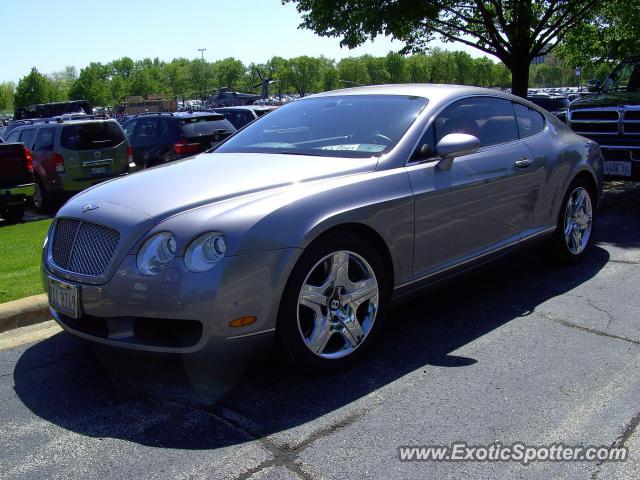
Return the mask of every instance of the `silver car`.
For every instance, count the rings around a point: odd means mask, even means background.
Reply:
[[[235,352],[244,354],[277,338],[298,366],[318,370],[342,367],[360,357],[380,332],[387,303],[502,255],[527,241],[547,241],[549,252],[563,262],[576,262],[584,256],[592,241],[592,228],[602,189],[602,154],[597,144],[575,134],[553,116],[521,98],[482,88],[436,85],[389,85],[328,92],[291,103],[259,119],[218,146],[215,152],[141,172],[96,186],[74,197],[57,214],[44,247],[43,276],[54,318],[70,333],[95,342],[128,349],[229,358]]]

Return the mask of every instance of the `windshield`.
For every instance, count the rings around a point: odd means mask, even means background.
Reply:
[[[227,153],[249,152],[254,153],[285,153],[341,157],[369,157],[379,155],[388,151],[395,146],[428,102],[425,98],[412,96],[390,95],[345,95],[341,96],[329,96],[305,99],[286,105],[255,121],[219,147],[216,151]]]
[[[640,61],[638,62],[626,62],[619,66],[606,80],[603,86],[602,90],[606,92],[636,92],[640,87]]]

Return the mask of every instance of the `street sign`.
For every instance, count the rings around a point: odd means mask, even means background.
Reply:
[[[576,67],[575,71],[575,75],[577,76],[581,76],[581,67]]]

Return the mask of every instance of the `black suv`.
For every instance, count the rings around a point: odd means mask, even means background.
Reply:
[[[133,160],[138,168],[147,168],[175,160],[195,155],[211,148],[234,133],[236,129],[222,114],[210,111],[201,111],[197,112],[161,113],[152,113],[136,115],[122,125],[133,152]]]
[[[590,81],[589,89],[592,94],[580,98],[571,103],[568,113],[568,124],[574,131],[599,143],[604,153],[604,175],[640,179],[640,56],[635,56],[621,63],[601,85],[599,81]]]

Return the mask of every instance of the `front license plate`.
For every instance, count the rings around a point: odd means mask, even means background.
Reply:
[[[79,303],[78,286],[50,278],[49,279],[49,305],[55,310],[74,319],[79,317]]]
[[[604,161],[604,175],[623,176],[631,176],[631,162],[619,161]]]

